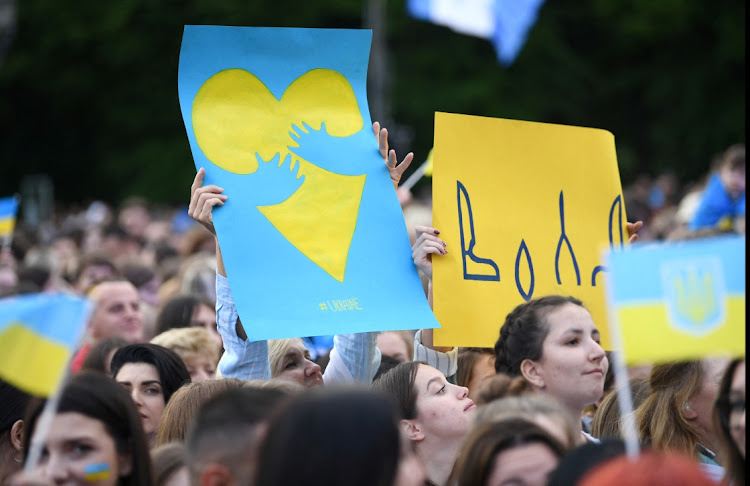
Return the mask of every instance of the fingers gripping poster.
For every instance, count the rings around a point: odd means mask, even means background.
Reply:
[[[627,243],[626,221],[613,135],[605,130],[436,112],[435,125],[433,190],[434,206],[433,226],[439,229],[450,253],[434,258],[434,311],[443,328],[434,333],[436,345],[493,347],[499,335],[499,330],[509,312],[523,302],[549,294],[569,295],[580,299],[591,313],[602,335],[602,343],[606,350],[609,345],[604,279],[606,270],[600,253],[607,247],[619,252]]]
[[[196,168],[206,168],[204,183],[223,187],[227,202],[214,210],[213,218],[232,293],[249,340],[257,340],[437,326],[411,258],[410,244],[401,209],[371,126],[366,94],[366,83],[371,31],[363,30],[186,26],[180,54],[178,83],[180,104]]]

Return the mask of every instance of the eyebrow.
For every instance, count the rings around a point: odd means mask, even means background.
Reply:
[[[569,328],[562,334],[566,334],[571,333],[577,335],[583,335],[584,331],[578,328]],[[600,332],[597,328],[593,328],[592,334],[600,334]]]
[[[157,384],[161,386],[163,385],[157,380],[147,380],[149,381],[145,381],[141,382],[141,386],[146,385]],[[122,385],[131,386],[133,384],[129,381],[118,381],[116,382]]]
[[[429,390],[430,385],[434,382],[442,383],[441,377],[437,376],[435,376],[427,382],[426,389]]]

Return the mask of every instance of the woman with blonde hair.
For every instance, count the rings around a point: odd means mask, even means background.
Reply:
[[[175,352],[183,361],[191,377],[191,381],[195,383],[214,378],[219,357],[212,336],[209,331],[201,327],[187,327],[170,329],[158,335],[152,339],[150,343],[162,346]]]

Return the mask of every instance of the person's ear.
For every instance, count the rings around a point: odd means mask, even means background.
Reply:
[[[12,425],[10,433],[10,441],[12,446],[15,451],[21,451],[23,442],[24,423],[22,419],[19,419]]]
[[[544,389],[543,371],[538,362],[528,359],[524,359],[521,364],[520,369],[522,376],[533,385],[541,390]]]
[[[130,475],[133,471],[133,462],[132,455],[130,452],[118,454],[118,476],[122,477]]]
[[[230,471],[223,465],[214,462],[206,465],[203,469],[200,476],[200,486],[226,486],[235,484],[235,482]]]
[[[692,420],[696,419],[698,414],[695,410],[693,410],[689,403],[690,402],[685,402],[683,406],[682,413],[684,417],[688,420]]]
[[[419,442],[425,439],[424,434],[421,426],[418,422],[414,420],[410,420],[402,419],[400,423],[401,430],[408,439],[413,442]]]

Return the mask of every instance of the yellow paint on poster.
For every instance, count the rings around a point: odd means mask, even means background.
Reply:
[[[445,113],[435,113],[433,196],[433,226],[439,229],[450,253],[433,259],[434,312],[442,327],[434,332],[435,345],[493,347],[507,314],[516,306],[530,299],[552,294],[571,295],[583,301],[601,332],[603,347],[610,348],[601,251],[608,247],[619,249],[627,244],[626,218],[613,135],[606,130]]]

